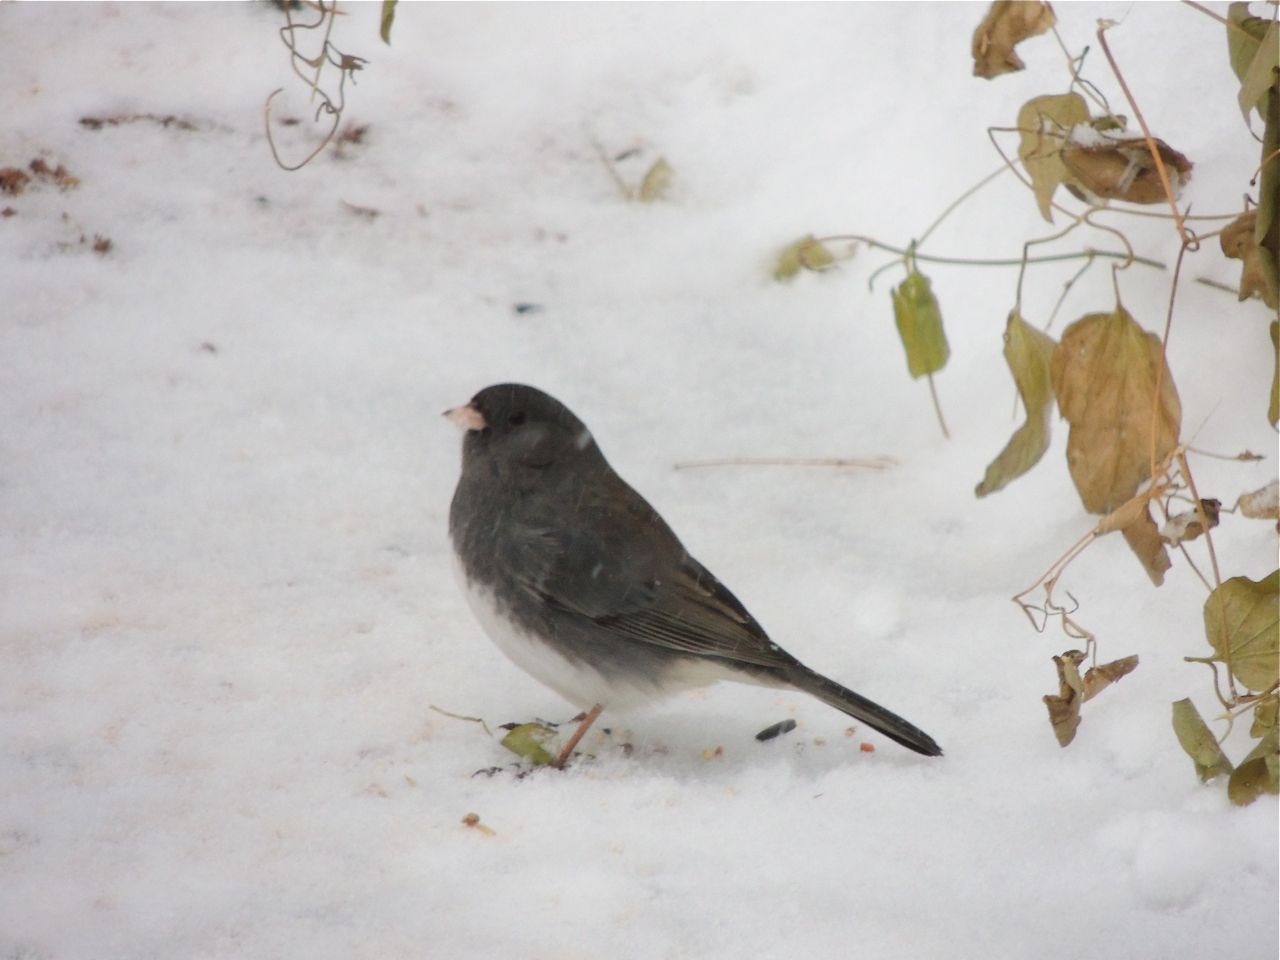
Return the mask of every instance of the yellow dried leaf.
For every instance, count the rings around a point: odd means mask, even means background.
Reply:
[[[772,275],[777,282],[792,279],[802,269],[820,272],[835,265],[835,257],[828,248],[810,234],[784,248],[779,255]]]
[[[1228,664],[1235,679],[1252,691],[1265,691],[1277,682],[1280,665],[1280,570],[1260,581],[1253,581],[1241,575],[1225,581],[1213,591],[1204,606],[1204,620],[1206,636],[1215,651],[1215,659]]]
[[[1203,783],[1225,774],[1232,772],[1232,765],[1190,699],[1183,699],[1172,704],[1172,722],[1175,733],[1185,752],[1192,758],[1197,774]]]
[[[1272,96],[1277,74],[1280,69],[1280,34],[1274,21],[1268,24],[1267,31],[1249,60],[1249,65],[1241,79],[1241,88],[1238,95],[1238,103],[1247,123],[1251,109],[1257,107],[1265,119],[1267,113],[1265,99]]]
[[[1242,261],[1241,276],[1238,291],[1238,299],[1242,301],[1252,296],[1260,298],[1274,310],[1280,302],[1280,270],[1272,253],[1261,247],[1256,232],[1259,211],[1255,208],[1243,214],[1225,228],[1219,236],[1220,247],[1225,257]]]
[[[397,0],[382,0],[380,23],[380,36],[384,43],[390,46],[390,38],[395,16]]]
[[[1060,155],[1072,128],[1090,120],[1089,108],[1083,97],[1075,93],[1063,95],[1049,95],[1036,97],[1024,104],[1019,111],[1017,123],[1020,134],[1019,156],[1031,181],[1034,194],[1042,216],[1052,223],[1051,203],[1056,188],[1067,178],[1068,172]]]
[[[971,46],[974,63],[974,75],[989,79],[999,75],[1024,69],[1025,65],[1014,51],[1015,45],[1028,38],[1047,32],[1057,21],[1050,4],[1040,2],[1017,2],[1013,0],[997,0],[991,4],[986,16],[974,33]]]
[[[1143,139],[1094,138],[1087,144],[1070,141],[1061,149],[1061,160],[1072,182],[1097,197],[1139,204],[1166,203],[1167,197],[1154,160]],[[1189,179],[1194,165],[1182,154],[1158,139],[1154,139],[1175,199]]]
[[[645,175],[638,190],[638,198],[643,202],[652,202],[665,196],[669,189],[674,175],[673,169],[664,157],[659,157],[649,169]]]
[[[797,253],[800,263],[804,268],[815,272],[820,272],[829,268],[835,264],[835,257],[825,245],[810,236],[798,246]]]
[[[554,730],[540,723],[530,722],[513,727],[501,740],[501,745],[517,755],[539,766],[553,763],[555,758],[543,745],[556,735]]]
[[[1128,501],[1141,483],[1149,479],[1152,459],[1159,464],[1177,445],[1182,411],[1172,376],[1164,362],[1159,338],[1143,330],[1122,306],[1113,312],[1086,315],[1066,329],[1051,359],[1051,376],[1060,412],[1070,425],[1067,456],[1071,476],[1087,511],[1106,514]],[[1161,380],[1157,398],[1156,379]]]
[[[1049,367],[1055,344],[1052,338],[1026,323],[1015,309],[1009,315],[1004,336],[1004,356],[1012,374],[1020,398],[1027,415],[1026,422],[1016,430],[1006,446],[988,467],[983,479],[975,489],[976,497],[983,497],[998,490],[1033,467],[1043,455],[1049,444],[1050,422],[1054,401]]]
[[[1258,51],[1260,44],[1270,25],[1270,20],[1251,15],[1248,2],[1233,2],[1228,5],[1228,26],[1226,32],[1229,60],[1233,70],[1239,80],[1243,81]]]
[[[1254,718],[1250,731],[1250,736],[1257,738],[1264,736],[1270,731],[1276,728],[1278,716],[1280,712],[1280,695],[1274,693],[1256,703],[1254,710]]]
[[[949,347],[942,324],[939,304],[931,289],[931,284],[928,278],[913,268],[901,285],[891,291],[896,325],[905,350],[910,374],[914,378],[937,372],[944,367],[949,357]]]
[[[1276,729],[1272,728],[1262,739],[1231,774],[1228,784],[1228,796],[1232,803],[1243,806],[1253,802],[1263,793],[1275,794],[1280,793],[1280,741]]]

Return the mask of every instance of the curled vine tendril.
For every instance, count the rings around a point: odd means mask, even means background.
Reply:
[[[288,4],[283,6],[287,24],[279,29],[281,39],[290,54],[290,65],[294,73],[311,90],[313,98],[319,100],[313,120],[319,124],[322,116],[330,117],[329,128],[318,145],[296,164],[289,164],[282,160],[271,130],[271,113],[273,100],[284,90],[279,87],[269,95],[264,106],[264,121],[268,143],[275,162],[285,171],[296,171],[309,163],[331,143],[338,129],[345,106],[345,88],[348,80],[355,84],[355,73],[363,68],[367,60],[341,51],[329,40],[338,14],[336,0],[315,0],[309,7],[317,14],[314,22],[295,22]],[[323,31],[319,52],[309,58],[299,50],[300,32],[304,37],[316,31]],[[319,84],[326,65],[338,69],[339,75],[336,87],[331,93]],[[304,70],[312,71],[309,76]]]

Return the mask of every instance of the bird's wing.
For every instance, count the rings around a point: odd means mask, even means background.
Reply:
[[[650,644],[676,652],[765,667],[787,667],[796,661],[771,641],[761,626],[721,582],[688,553],[656,512],[635,493],[622,515],[592,512],[583,523],[570,528],[526,527],[517,533],[521,544],[514,574],[524,590],[568,616],[583,618],[625,642]]]

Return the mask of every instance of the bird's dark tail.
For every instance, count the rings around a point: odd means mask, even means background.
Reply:
[[[787,683],[812,695],[840,711],[865,723],[906,748],[927,756],[941,756],[942,750],[933,738],[902,718],[884,708],[801,664],[797,664],[786,673]]]

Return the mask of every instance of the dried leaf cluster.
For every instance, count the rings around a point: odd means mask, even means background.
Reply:
[[[1160,139],[1153,139],[1154,155],[1141,135],[1127,133],[1125,118],[1107,113],[1093,117],[1083,96],[1076,92],[1035,97],[1021,107],[1016,124],[1020,136],[1019,157],[1030,179],[1043,218],[1052,223],[1053,198],[1058,186],[1064,186],[1077,198],[1099,207],[1109,199],[1139,204],[1158,204],[1167,200],[1160,170],[1162,164],[1176,200],[1182,187],[1189,181],[1194,164]]]
[[[1121,300],[1118,270],[1140,261],[1124,238],[1123,262],[1113,267],[1115,297],[1105,308],[1081,315],[1056,338],[1028,322],[1022,310],[1022,276],[1004,330],[1003,353],[1025,416],[975,488],[976,497],[991,496],[1030,470],[1049,450],[1055,409],[1067,424],[1066,465],[1084,509],[1100,518],[1031,588],[1014,597],[1040,631],[1054,618],[1069,637],[1084,646],[1056,657],[1059,691],[1044,698],[1055,734],[1063,747],[1074,739],[1084,703],[1138,665],[1136,655],[1080,670],[1096,656],[1096,639],[1053,594],[1066,567],[1098,537],[1120,532],[1154,585],[1161,585],[1178,551],[1209,589],[1204,632],[1214,656],[1201,659],[1226,678],[1226,689],[1215,688],[1228,720],[1252,710],[1255,749],[1235,768],[1188,700],[1174,705],[1175,732],[1203,776],[1230,773],[1229,796],[1245,803],[1263,790],[1276,792],[1277,573],[1256,583],[1243,577],[1221,578],[1212,532],[1224,518],[1280,520],[1276,482],[1237,497],[1233,508],[1197,491],[1182,437],[1182,406],[1162,338],[1140,323]],[[1032,97],[1016,113],[1017,159],[1004,158],[1046,222],[1064,214],[1072,221],[1053,235],[1027,244],[1019,261],[1023,272],[1038,260],[1027,253],[1033,243],[1057,241],[1083,226],[1100,228],[1089,217],[1109,204],[1167,205],[1185,254],[1207,246],[1189,225],[1180,197],[1194,170],[1192,161],[1152,133],[1107,44],[1105,22],[1098,29],[1097,40],[1136,119],[1137,127],[1110,107],[1098,86],[1083,77],[1084,56],[1067,55],[1071,78],[1066,90]],[[1256,17],[1246,3],[1232,3],[1226,23],[1227,54],[1240,83],[1238,104],[1251,131],[1261,123],[1261,162],[1242,211],[1221,216],[1220,252],[1240,264],[1239,299],[1259,298],[1274,311],[1267,331],[1275,360],[1266,413],[1274,428],[1280,412],[1280,210],[1280,40],[1275,9]],[[780,252],[773,275],[779,280],[831,269],[839,259],[828,244],[838,239],[896,254],[907,275],[892,291],[893,317],[912,377],[933,379],[946,365],[950,353],[937,296],[919,261],[958,259],[926,256],[921,249],[936,223],[903,249],[864,236],[803,237]],[[1046,2],[993,2],[971,39],[975,75],[990,78],[1026,68],[1014,48],[1029,38],[1057,29],[1055,12]],[[1175,270],[1165,329],[1173,325],[1179,272]],[[1187,547],[1207,554],[1212,575],[1202,574]],[[1104,253],[1087,248],[1084,270]],[[1042,590],[1036,605],[1027,597]]]
[[[1015,310],[1006,326],[1005,355],[1028,416],[977,488],[979,497],[1000,488],[1035,463],[1047,447],[1047,416],[1054,401],[1069,424],[1067,466],[1086,510],[1105,516],[1041,581],[1046,597],[1042,614],[1060,616],[1067,635],[1094,641],[1052,598],[1053,588],[1067,563],[1095,537],[1119,530],[1157,587],[1172,564],[1167,551],[1211,534],[1222,514],[1218,499],[1198,497],[1180,440],[1182,409],[1160,338],[1144,330],[1119,303],[1111,312],[1086,315],[1069,326],[1056,344],[1043,335],[1032,349],[1023,320]],[[1195,244],[1177,210],[1179,192],[1191,174],[1192,162],[1145,130],[1140,138],[1125,134],[1126,121],[1108,111],[1093,116],[1083,94],[1075,90],[1031,99],[1018,112],[1019,157],[1043,218],[1052,221],[1057,187],[1095,206],[1112,199],[1141,204],[1168,202],[1174,209],[1185,250]],[[1262,792],[1278,792],[1275,718],[1277,701],[1278,572],[1257,583],[1243,576],[1219,581],[1216,555],[1209,540],[1214,580],[1205,608],[1205,635],[1215,654],[1204,661],[1225,668],[1228,690],[1216,691],[1231,720],[1240,709],[1253,710],[1255,746],[1239,767],[1234,768],[1188,698],[1173,707],[1174,730],[1203,780],[1229,773],[1228,794],[1234,803],[1248,803]],[[1260,200],[1219,233],[1222,253],[1241,262],[1240,300],[1257,296],[1275,310],[1277,285],[1276,200],[1280,190],[1275,147],[1280,93],[1277,77],[1280,42],[1275,22],[1249,17],[1247,4],[1232,4],[1228,36],[1229,55],[1241,83],[1240,105],[1247,119],[1255,108],[1265,122]],[[1077,670],[1086,655],[1073,650],[1057,658],[1060,692],[1044,697],[1055,733],[1064,747],[1074,737],[1092,670],[1082,681]],[[1236,499],[1243,518],[1279,515],[1273,484]],[[1187,489],[1193,494],[1191,510],[1171,511],[1172,497]],[[1276,426],[1278,373],[1273,376],[1268,418]],[[1280,323],[1273,319],[1268,329],[1276,352]],[[1167,517],[1160,528],[1151,515],[1154,505]],[[1130,664],[1134,657],[1095,670]],[[1047,370],[1053,396],[1042,385]]]
[[[1204,607],[1205,634],[1214,652],[1208,663],[1223,666],[1236,701],[1248,704],[1253,714],[1250,735],[1258,739],[1254,747],[1238,766],[1233,766],[1189,699],[1174,704],[1173,724],[1179,741],[1192,759],[1198,776],[1205,781],[1228,774],[1228,796],[1234,804],[1249,804],[1262,793],[1280,794],[1280,746],[1277,741],[1277,712],[1280,702],[1277,681],[1280,657],[1280,570],[1258,582],[1242,576],[1228,579],[1212,592]],[[1248,692],[1242,695],[1234,692],[1237,683]]]
[[[1139,657],[1134,655],[1106,664],[1089,668],[1082,677],[1078,669],[1088,657],[1083,651],[1071,650],[1053,658],[1058,673],[1060,688],[1058,695],[1046,695],[1043,699],[1047,707],[1051,724],[1060,746],[1065,747],[1073,741],[1080,723],[1080,706],[1109,686],[1137,668]]]

